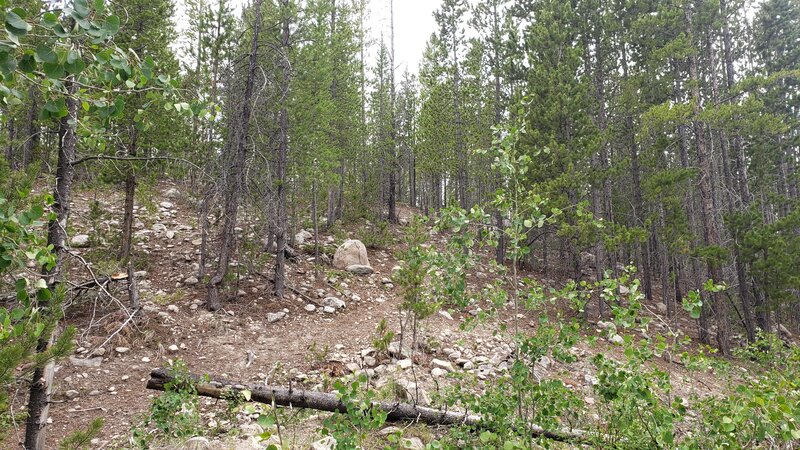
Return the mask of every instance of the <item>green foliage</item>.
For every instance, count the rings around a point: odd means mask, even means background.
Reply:
[[[376,336],[373,340],[373,345],[378,352],[382,354],[387,354],[389,345],[393,340],[396,334],[389,329],[388,324],[385,318],[381,319],[381,320],[376,328]]]
[[[91,440],[97,436],[104,424],[104,418],[97,418],[92,420],[85,430],[78,431],[73,433],[59,443],[59,450],[78,450],[91,448]]]
[[[202,434],[203,429],[200,419],[197,401],[197,393],[187,367],[183,361],[177,360],[169,369],[169,374],[172,380],[165,385],[165,392],[161,395],[154,398],[149,411],[140,424],[132,429],[132,441],[138,448],[145,449],[149,448],[153,442],[160,439],[167,440],[181,440]],[[154,428],[154,432],[150,432],[149,428]]]
[[[8,400],[9,392],[22,380],[29,377],[35,368],[40,368],[49,362],[62,358],[71,353],[75,330],[70,326],[59,334],[52,345],[45,352],[36,352],[39,341],[47,341],[53,335],[62,316],[61,303],[64,291],[50,287],[42,276],[43,271],[51,270],[56,262],[51,246],[47,245],[44,237],[45,223],[42,219],[52,219],[44,211],[44,204],[35,204],[19,209],[0,196],[0,282],[1,292],[7,292],[6,288],[11,286],[15,295],[14,299],[7,299],[9,307],[0,308],[0,440],[5,435],[11,422]]]
[[[337,448],[355,448],[362,445],[370,433],[380,429],[386,422],[387,413],[374,408],[372,404],[376,396],[376,392],[369,388],[367,376],[362,374],[355,379],[348,382],[337,380],[334,385],[340,400],[346,409],[346,413],[335,413],[324,420],[321,432],[325,436],[331,436],[337,440]]]

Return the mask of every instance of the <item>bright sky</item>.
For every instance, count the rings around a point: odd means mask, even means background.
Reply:
[[[395,20],[395,56],[398,74],[402,74],[407,68],[411,72],[416,73],[427,41],[432,33],[437,31],[438,27],[432,14],[440,5],[442,0],[394,0]],[[390,34],[389,7],[390,0],[370,0],[371,34],[377,46],[380,40],[382,29],[388,46]]]
[[[441,0],[394,0],[395,18],[395,55],[399,80],[406,68],[416,74],[427,41],[431,34],[436,31],[438,27],[433,17],[433,12],[441,5]],[[388,47],[390,34],[389,7],[390,0],[369,0],[369,10],[370,20],[368,24],[373,45],[370,52],[371,57],[369,63],[373,61],[382,31]],[[251,0],[234,0],[234,4],[238,6],[249,3]],[[183,11],[183,1],[177,0],[179,11]]]

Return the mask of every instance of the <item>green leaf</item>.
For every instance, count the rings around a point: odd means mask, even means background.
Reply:
[[[107,34],[111,35],[115,34],[119,31],[120,25],[120,18],[115,15],[110,15],[106,20],[104,24],[103,29]]]
[[[11,34],[18,36],[24,36],[32,27],[18,14],[19,10],[17,12],[11,11],[6,14],[5,23],[7,31]]]
[[[55,79],[59,79],[65,77],[65,72],[64,68],[61,64],[55,63],[44,63],[43,66],[43,70],[45,74],[48,78]]]
[[[3,75],[8,76],[16,70],[17,66],[17,61],[13,57],[13,56],[6,52],[2,52],[4,53],[0,53],[0,71]]]
[[[251,401],[252,393],[250,390],[244,390],[240,391],[247,402]]]
[[[78,58],[71,62],[70,62],[68,57],[68,60],[64,67],[69,74],[76,75],[80,73],[84,70],[86,65],[82,59]],[[71,55],[74,52],[70,52]]]
[[[41,21],[41,25],[48,29],[52,29],[59,24],[57,15],[51,12],[44,13]]]
[[[73,9],[74,13],[78,14],[80,18],[84,18],[88,17],[90,13],[88,4],[88,0],[74,0]]]
[[[29,53],[26,53],[19,62],[19,69],[26,73],[31,73],[36,70],[37,66],[34,55]]]
[[[58,63],[58,58],[55,52],[49,47],[43,44],[39,44],[36,49],[35,53],[36,61],[42,63]]]

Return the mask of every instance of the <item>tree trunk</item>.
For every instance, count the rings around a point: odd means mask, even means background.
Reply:
[[[134,211],[135,193],[137,181],[136,173],[134,167],[129,167],[125,182],[125,190],[124,213],[122,228],[122,243],[119,258],[124,261],[128,260],[131,254],[132,236],[132,231],[134,216]],[[131,138],[128,149],[128,155],[131,157],[137,157],[138,135],[138,129],[133,125],[130,134]]]
[[[231,154],[229,166],[227,170],[228,177],[225,196],[224,221],[221,237],[222,243],[216,270],[208,285],[207,308],[213,312],[221,308],[220,289],[228,270],[229,261],[232,253],[236,238],[235,233],[240,199],[243,183],[247,152],[247,144],[252,106],[251,102],[257,66],[258,48],[258,40],[261,24],[261,6],[262,0],[254,0],[255,16],[248,70],[239,118],[239,123],[234,126],[230,136],[234,142],[227,144]]]
[[[705,246],[721,246],[720,237],[714,212],[714,191],[711,155],[707,148],[705,124],[700,120],[701,110],[700,104],[701,99],[698,70],[697,54],[692,54],[689,59],[690,80],[692,84],[691,91],[691,101],[693,113],[692,122],[698,159],[699,173],[699,183],[701,198],[701,214],[703,225]],[[727,304],[720,293],[711,292],[712,302],[717,328],[716,338],[720,352],[724,355],[730,354],[729,339],[729,329]],[[720,283],[724,282],[723,276],[719,262],[709,260],[707,264],[709,273],[714,283]],[[692,6],[688,2],[685,11],[687,36],[692,37]]]
[[[55,189],[53,193],[53,210],[56,220],[50,220],[48,228],[48,245],[52,246],[56,259],[56,265],[50,270],[45,272],[48,288],[52,290],[62,281],[63,260],[67,250],[67,237],[66,233],[70,211],[71,191],[74,174],[73,162],[75,158],[77,139],[75,131],[78,115],[78,100],[74,97],[78,90],[77,85],[68,80],[65,84],[68,94],[66,98],[67,116],[61,119],[59,130],[59,150]],[[24,449],[29,450],[45,450],[47,426],[55,363],[51,360],[43,367],[35,369],[30,387]],[[39,339],[36,352],[45,352],[52,342],[52,333]],[[38,307],[44,309],[49,308],[49,302],[39,301]]]
[[[245,390],[249,391],[250,400],[264,404],[295,408],[313,409],[328,412],[348,413],[347,406],[337,394],[261,385],[251,385],[220,379],[204,382],[204,377],[191,375],[197,395],[220,399],[230,399],[232,393],[239,394]],[[412,404],[389,401],[373,401],[371,407],[386,413],[388,421],[416,421],[430,425],[465,425],[480,428],[486,427],[480,416],[465,412],[441,410]],[[524,429],[533,435],[563,442],[589,442],[590,436],[580,430],[546,430],[534,424],[528,424]],[[147,389],[165,391],[167,384],[175,381],[162,368],[151,372],[147,385]]]
[[[281,0],[282,25],[281,30],[281,43],[282,55],[281,59],[282,73],[281,86],[282,94],[281,98],[285,99],[279,114],[280,139],[278,150],[276,169],[276,180],[278,184],[276,190],[277,198],[276,207],[277,211],[276,232],[276,244],[275,283],[275,294],[279,299],[283,299],[285,284],[285,260],[286,238],[286,193],[285,186],[288,145],[288,110],[285,102],[288,98],[291,70],[289,59],[290,35],[289,0]]]
[[[36,119],[38,115],[37,99],[38,93],[37,87],[35,84],[31,84],[28,91],[28,100],[29,104],[26,119],[26,132],[27,136],[23,145],[22,154],[22,167],[25,168],[33,161],[33,150],[39,139],[39,127],[37,126]]]

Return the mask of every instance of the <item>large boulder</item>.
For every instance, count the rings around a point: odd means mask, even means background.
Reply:
[[[364,266],[371,266],[367,254],[367,249],[361,241],[357,240],[347,240],[340,246],[336,250],[333,261],[333,266],[338,269],[344,270],[353,265]]]

